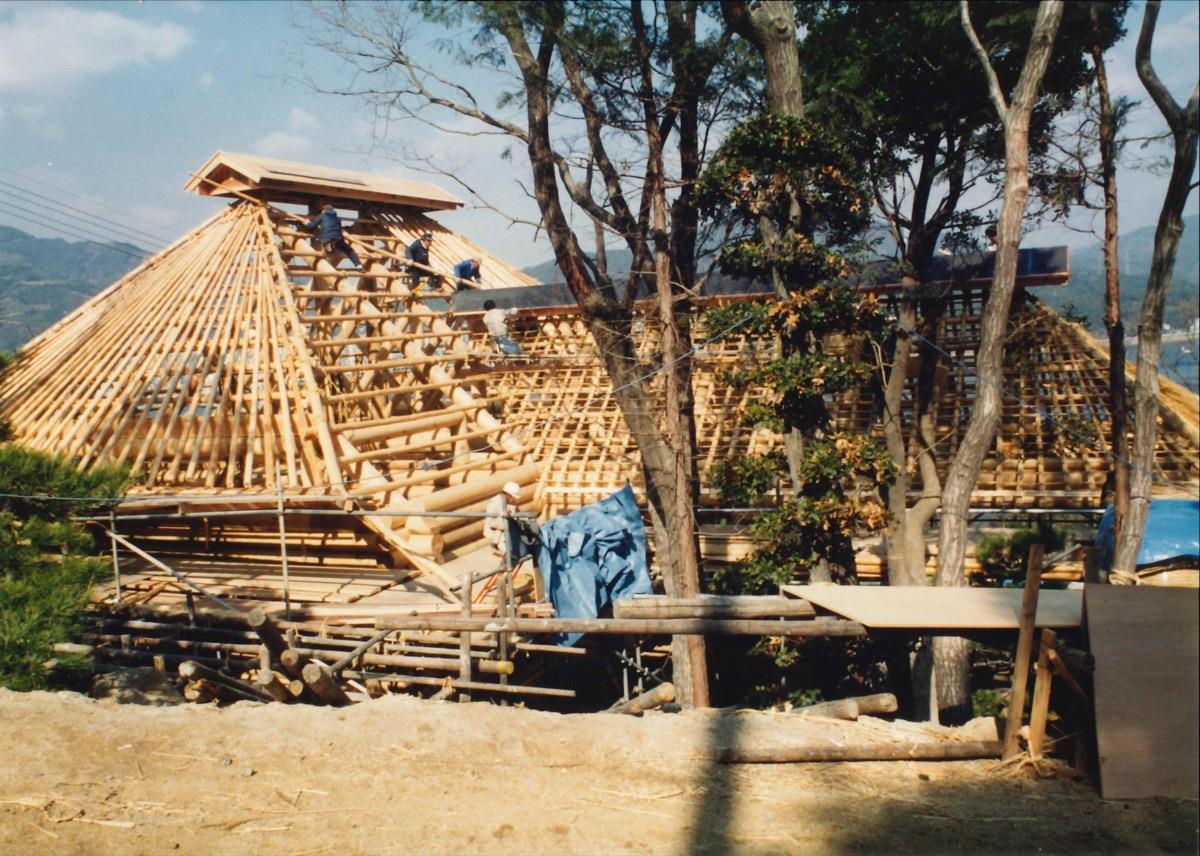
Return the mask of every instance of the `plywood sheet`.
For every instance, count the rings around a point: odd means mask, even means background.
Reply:
[[[1085,592],[1088,638],[1095,661],[1094,685],[1096,725],[1102,796],[1107,799],[1166,797],[1196,799],[1200,794],[1200,741],[1197,730],[1200,719],[1200,590],[1131,586],[1088,585]]]
[[[955,630],[1018,630],[1023,589],[956,587],[908,587],[809,585],[808,586],[782,586],[784,595],[806,599],[813,604],[874,629]],[[1078,628],[1082,622],[1082,591],[1042,590],[1039,594],[1037,626],[1056,629]]]

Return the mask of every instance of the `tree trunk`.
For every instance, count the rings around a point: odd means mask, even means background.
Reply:
[[[699,542],[695,523],[696,475],[692,374],[692,361],[686,357],[691,348],[689,316],[691,306],[684,293],[677,298],[669,252],[663,142],[653,94],[651,63],[648,46],[642,38],[639,49],[643,103],[648,149],[647,174],[643,192],[649,196],[654,250],[655,293],[660,323],[665,399],[661,430],[666,453],[670,456],[666,472],[655,473],[657,478],[672,481],[669,501],[662,506],[667,528],[664,537],[670,561],[666,569],[668,594],[674,597],[699,596]],[[673,676],[684,707],[708,707],[709,698],[704,637],[675,636],[672,641]],[[670,23],[673,46],[686,25],[675,8]],[[635,3],[631,8],[636,31],[642,32],[641,6]]]
[[[763,57],[767,87],[768,111],[774,114],[797,117],[802,114],[804,106],[795,20],[795,6],[793,0],[761,0],[751,3],[741,0],[722,0],[722,11],[726,22],[730,28],[753,44]]]
[[[970,22],[968,3],[964,0],[960,6],[963,25],[988,78],[989,89],[1003,125],[1005,137],[1005,177],[1003,201],[997,231],[995,274],[981,320],[979,348],[976,359],[976,399],[965,435],[950,464],[943,489],[936,585],[961,586],[967,583],[964,572],[968,506],[982,464],[993,441],[1000,417],[1003,388],[1002,361],[1007,324],[1015,285],[1022,220],[1029,191],[1028,170],[1030,117],[1050,57],[1062,12],[1062,0],[1044,0],[1040,3],[1030,45],[1011,104],[1007,104],[985,48],[981,45]],[[939,709],[955,720],[969,701],[969,666],[966,643],[940,639],[934,645],[936,684]]]
[[[1161,354],[1162,313],[1167,291],[1171,283],[1178,246],[1183,231],[1182,212],[1189,195],[1197,158],[1198,120],[1200,116],[1200,82],[1193,90],[1185,110],[1179,107],[1156,75],[1150,58],[1151,46],[1159,8],[1158,1],[1147,5],[1136,50],[1136,64],[1139,77],[1168,122],[1173,135],[1175,151],[1172,171],[1156,229],[1153,256],[1138,327],[1138,346],[1135,388],[1134,439],[1130,483],[1129,507],[1118,534],[1112,570],[1127,573],[1135,572],[1151,498],[1159,400],[1158,367]]]
[[[1113,502],[1115,509],[1114,531],[1119,542],[1129,500],[1128,444],[1126,435],[1127,415],[1127,397],[1125,375],[1125,334],[1119,301],[1118,213],[1116,175],[1116,122],[1110,98],[1102,47],[1097,43],[1092,46],[1091,53],[1095,69],[1099,112],[1099,141],[1104,199],[1105,323],[1109,341],[1109,403],[1111,427],[1110,445],[1113,473]],[[1094,23],[1097,13],[1094,6],[1091,11]]]
[[[527,150],[531,165],[534,193],[557,263],[591,333],[614,386],[615,397],[641,454],[657,554],[670,596],[687,596],[699,593],[696,538],[693,513],[691,479],[694,468],[690,446],[680,449],[676,443],[688,444],[693,434],[679,426],[679,420],[690,418],[690,360],[674,363],[680,338],[673,311],[663,314],[664,346],[674,352],[664,356],[668,394],[678,409],[660,423],[656,416],[664,408],[654,400],[649,381],[638,377],[629,306],[606,299],[590,282],[581,249],[561,205],[549,128],[549,73],[556,47],[555,29],[547,27],[535,52],[527,42],[522,22],[513,9],[503,9],[498,22],[521,73],[526,94],[528,133]],[[665,213],[661,167],[663,147],[656,120],[651,125],[650,155],[660,166],[649,176],[643,204],[654,204],[657,281],[669,289],[670,267],[666,255]],[[703,670],[703,647],[676,640],[676,683],[683,706],[707,705],[707,679],[698,673]],[[651,98],[646,105],[647,116],[655,114]],[[699,666],[692,665],[698,653]]]

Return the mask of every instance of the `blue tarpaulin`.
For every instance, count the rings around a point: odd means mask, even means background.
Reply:
[[[1182,557],[1200,557],[1200,501],[1179,499],[1152,500],[1137,561],[1137,567],[1143,567]],[[1100,567],[1111,570],[1115,537],[1113,525],[1116,510],[1110,506],[1102,517],[1096,539],[1096,546],[1102,549]]]
[[[652,592],[648,568],[645,530],[631,487],[627,484],[621,490],[602,500],[541,525],[541,539],[536,558],[543,577],[548,595],[558,617],[596,618],[602,609],[614,600]],[[557,634],[556,641],[562,645],[572,645],[582,634]]]

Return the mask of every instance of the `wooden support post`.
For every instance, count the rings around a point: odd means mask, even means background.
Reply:
[[[1003,745],[1003,757],[1008,758],[1018,753],[1018,736],[1022,723],[1036,618],[1038,597],[1044,552],[1044,545],[1034,544],[1030,546],[1027,564],[1027,572],[1022,602],[1022,609],[1019,625],[1019,631]]]
[[[246,615],[246,623],[257,635],[269,651],[272,658],[277,662],[282,662],[282,656],[288,648],[286,643],[276,625],[272,622],[263,609],[256,608]]]
[[[338,706],[349,704],[350,700],[328,667],[318,662],[310,662],[302,669],[302,678],[306,686],[319,698],[327,704]]]
[[[277,511],[281,564],[284,604],[284,614],[285,620],[291,620],[290,602],[290,586],[284,508],[284,496],[280,467],[277,461],[275,469],[275,473],[277,492]]]
[[[460,632],[460,681],[468,683],[471,681],[471,662],[470,632],[467,628]],[[461,616],[469,620],[471,616],[472,583],[473,579],[472,573],[468,570],[465,574],[460,592],[461,610]],[[460,703],[470,702],[471,698],[469,691],[459,692],[459,699]]]
[[[116,538],[110,536],[110,540],[114,575],[114,583],[115,589],[114,602],[119,603],[122,598],[122,592],[121,575],[118,554],[118,548]],[[109,516],[109,526],[111,534],[116,532],[114,513],[110,511]]]
[[[508,606],[511,595],[512,574],[510,568],[504,572],[499,581],[497,593],[497,617],[502,620],[508,618]],[[509,657],[509,635],[506,631],[498,634],[498,643],[497,654],[500,660],[507,661]],[[502,674],[499,679],[501,685],[508,685],[508,675]],[[508,701],[502,698],[501,705],[507,707]]]
[[[1085,708],[1090,708],[1091,702],[1088,696],[1071,672],[1056,647],[1049,650],[1049,663],[1053,672],[1062,679]]]
[[[1056,635],[1053,630],[1043,629],[1041,633],[1030,719],[1028,744],[1030,756],[1038,759],[1042,754],[1049,711],[1052,683],[1052,670],[1050,664],[1050,654],[1056,644]]]
[[[609,709],[609,713],[636,715],[675,700],[676,692],[673,683],[663,683],[651,690],[635,697],[626,702],[617,705]]]

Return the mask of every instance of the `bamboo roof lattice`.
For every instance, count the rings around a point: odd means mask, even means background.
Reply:
[[[277,191],[246,169],[229,206],[31,341],[0,380],[0,414],[24,446],[62,454],[84,466],[120,461],[133,467],[142,499],[213,503],[255,500],[270,509],[280,494],[300,505],[357,508],[372,540],[403,566],[417,569],[442,589],[496,563],[479,519],[417,515],[481,511],[507,480],[522,485],[521,507],[554,516],[605,496],[628,481],[641,488],[640,461],[584,322],[572,307],[525,310],[514,325],[530,358],[498,363],[476,313],[452,315],[447,285],[414,295],[403,251],[424,230],[435,233],[430,266],[443,273],[467,256],[482,258],[485,289],[530,286],[533,280],[407,204],[384,204],[366,176],[363,198],[337,197],[359,214],[345,232],[366,265],[365,274],[345,268],[299,227],[298,219],[264,201]],[[1094,341],[1033,300],[1019,302],[1011,317],[1003,424],[972,501],[982,507],[1095,508],[1107,473],[1106,361]],[[699,468],[703,476],[716,462],[776,448],[780,438],[746,423],[742,414],[762,390],[733,388],[725,379],[730,369],[773,353],[770,340],[736,335],[701,347],[694,364]],[[974,394],[974,355],[984,289],[964,287],[953,294],[937,339],[951,356],[938,367],[938,464],[943,472],[965,429]],[[1172,388],[1165,393],[1155,473],[1166,483],[1194,485],[1200,477],[1195,396]],[[834,401],[835,425],[858,432],[877,431],[875,405],[866,393]],[[659,332],[652,316],[640,323],[639,354],[652,367]],[[329,181],[286,191],[287,201],[315,201],[329,196]]]

